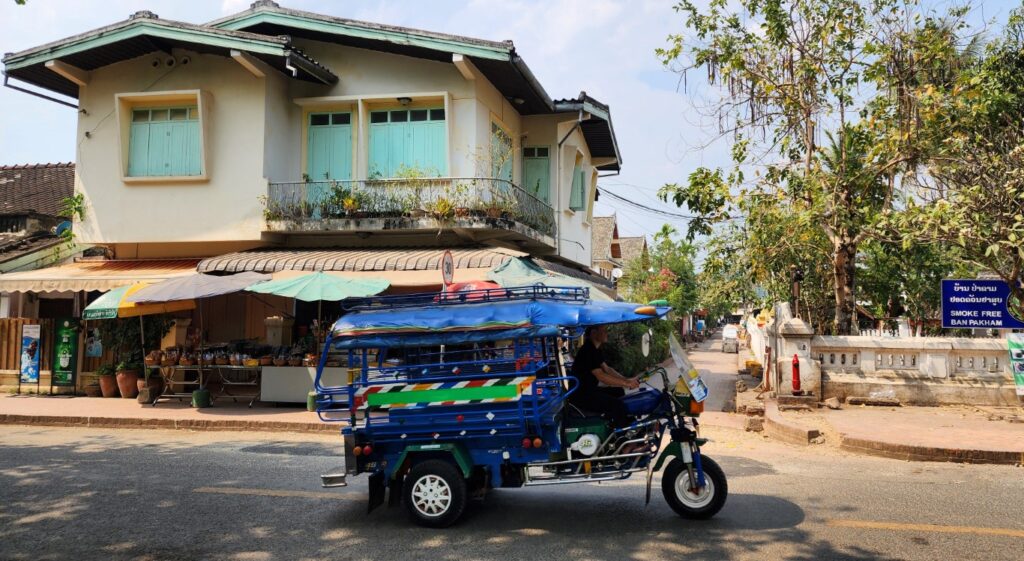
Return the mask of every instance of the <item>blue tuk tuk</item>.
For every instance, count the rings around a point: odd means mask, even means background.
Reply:
[[[447,527],[458,520],[471,496],[482,497],[489,489],[624,479],[646,471],[649,501],[652,474],[665,466],[661,486],[668,504],[683,518],[711,518],[723,506],[727,495],[726,475],[714,461],[702,455],[698,419],[703,397],[690,390],[686,377],[659,367],[640,374],[641,389],[623,398],[631,417],[630,425],[615,429],[601,416],[574,408],[566,399],[576,390],[577,380],[567,374],[568,357],[563,344],[593,325],[656,320],[669,312],[669,307],[592,301],[586,288],[533,286],[473,291],[373,297],[351,301],[329,335],[317,371],[318,412],[323,420],[343,422],[345,467],[322,476],[324,487],[346,486],[346,476],[369,474],[369,511],[384,503],[404,503],[413,522],[430,527]],[[322,375],[330,354],[345,353],[351,374],[347,384],[326,385]],[[684,356],[674,350],[677,369],[691,370]]]

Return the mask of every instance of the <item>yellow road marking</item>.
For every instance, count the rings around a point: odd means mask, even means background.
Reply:
[[[1004,528],[961,526],[901,523],[846,519],[826,520],[826,526],[865,529],[946,533],[1006,536],[1024,538],[1024,530]]]
[[[292,490],[246,488],[224,487],[201,487],[193,490],[193,492],[200,493],[257,496],[282,497],[341,500],[367,500],[367,496],[363,494],[359,494],[332,492],[300,491]]]

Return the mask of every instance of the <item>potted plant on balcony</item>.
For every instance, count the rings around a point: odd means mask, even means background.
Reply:
[[[102,397],[109,398],[118,396],[118,385],[115,376],[115,367],[111,364],[103,364],[97,368],[96,373],[98,376],[98,381]]]
[[[455,217],[455,205],[448,197],[441,196],[432,201],[427,203],[426,209],[430,216],[442,223],[448,223]]]
[[[450,185],[446,190],[446,195],[453,201],[454,209],[454,216],[458,218],[464,218],[470,216],[469,199],[469,195],[470,189],[468,184],[460,182]]]

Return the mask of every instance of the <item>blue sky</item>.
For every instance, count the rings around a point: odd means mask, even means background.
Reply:
[[[496,40],[511,39],[552,98],[574,97],[582,90],[610,105],[624,163],[621,175],[600,180],[603,188],[651,206],[679,212],[674,206],[659,201],[654,194],[663,183],[683,181],[697,165],[727,165],[727,148],[721,141],[702,148],[715,134],[715,126],[696,117],[687,93],[679,89],[679,76],[664,69],[654,55],[654,49],[665,44],[666,35],[683,30],[683,19],[672,10],[672,0],[435,0],[428,2],[413,0],[278,0],[283,6],[339,16]],[[164,18],[200,23],[247,8],[252,0],[28,0],[27,6],[15,6],[11,0],[0,0],[0,52],[15,52],[125,19],[136,10],[149,9]],[[0,164],[74,161],[75,114],[72,109],[5,88],[0,88]],[[653,234],[666,219],[633,209],[605,198],[598,202],[597,214],[617,213],[621,236]],[[1015,2],[977,2],[978,19],[1003,16]],[[669,221],[685,231],[685,220]],[[700,77],[690,76],[691,85]]]

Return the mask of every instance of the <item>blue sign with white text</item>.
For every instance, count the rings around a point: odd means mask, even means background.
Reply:
[[[1002,280],[980,279],[948,279],[942,281],[942,327],[947,328],[1024,328],[1024,322],[1010,313],[1010,286]],[[1012,308],[1021,309],[1018,304]]]

